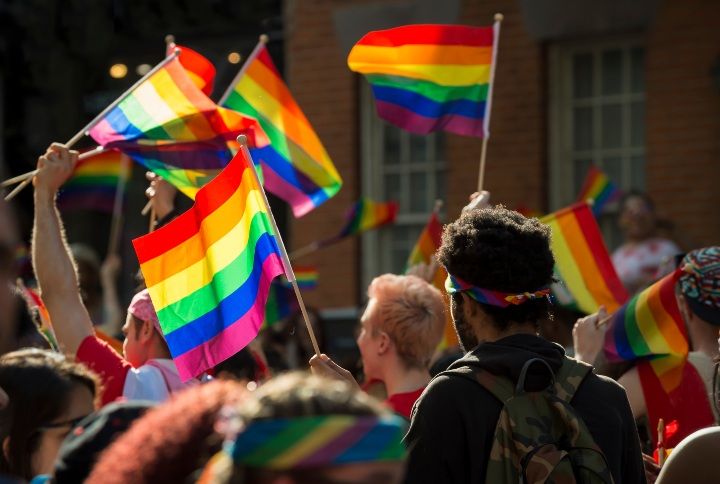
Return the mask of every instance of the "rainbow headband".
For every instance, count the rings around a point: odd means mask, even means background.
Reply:
[[[257,420],[252,422],[238,434],[234,441],[223,450],[231,456],[236,463],[247,466],[278,470],[296,468],[324,467],[343,464],[386,461],[399,461],[404,459],[405,449],[402,441],[406,428],[405,420],[397,416],[388,416],[384,417],[332,415],[285,419]]]
[[[550,288],[545,288],[531,293],[527,292],[519,294],[507,293],[479,288],[468,283],[454,276],[448,274],[445,283],[445,288],[448,294],[453,294],[465,292],[477,302],[503,308],[512,305],[519,305],[529,300],[550,297]]]

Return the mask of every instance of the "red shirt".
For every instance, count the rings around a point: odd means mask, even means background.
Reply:
[[[415,402],[420,396],[426,387],[422,387],[410,392],[394,394],[388,397],[385,403],[397,413],[409,420],[411,415],[412,408]]]
[[[95,336],[88,336],[81,343],[76,353],[76,360],[85,364],[99,375],[103,386],[103,391],[101,401],[102,405],[112,402],[123,395],[123,391],[127,374],[131,370],[132,366],[125,360],[107,343],[99,339]]]

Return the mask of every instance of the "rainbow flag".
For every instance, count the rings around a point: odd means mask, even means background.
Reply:
[[[666,393],[670,393],[680,385],[683,373],[683,364],[689,351],[687,331],[676,300],[675,287],[681,273],[680,269],[663,278],[633,297],[614,314],[606,335],[604,350],[609,362],[625,361],[650,360],[650,365],[660,381]]]
[[[256,336],[262,324],[268,291],[274,278],[284,272],[279,243],[272,231],[271,214],[265,210],[264,196],[252,164],[242,149],[220,174],[198,191],[192,208],[156,231],[134,240],[133,244],[164,335],[180,375],[185,380],[198,375],[238,352]]]
[[[514,210],[522,215],[527,218],[540,218],[543,214],[539,211],[531,208],[524,204],[521,204],[516,206]]]
[[[602,304],[611,313],[627,301],[628,295],[617,275],[606,248],[596,221],[587,204],[583,202],[557,211],[540,219],[544,223],[548,225],[552,232],[551,246],[555,257],[555,270],[557,275],[564,283],[565,287],[572,297],[577,309],[586,313],[594,313]]]
[[[115,150],[108,150],[93,156],[79,160],[75,166],[72,176],[63,186],[58,197],[58,205],[61,210],[65,211],[81,209],[88,210],[96,210],[109,213],[113,211],[117,188],[124,187],[131,174],[131,160],[127,155]]]
[[[376,202],[364,197],[354,204],[346,214],[346,224],[336,238],[339,239],[352,235],[356,235],[366,231],[374,229],[381,226],[394,223],[397,215],[398,207],[397,202]]]
[[[40,296],[35,290],[28,288],[20,278],[18,278],[16,284],[29,310],[36,310],[37,312],[39,325],[37,329],[46,340],[51,348],[57,352],[59,347],[53,329],[49,313]]]
[[[318,284],[319,275],[318,271],[316,267],[300,266],[294,267],[294,271],[297,283],[299,288],[304,289],[315,289]],[[291,283],[287,282],[285,283],[289,285]]]
[[[618,199],[622,193],[620,189],[614,184],[610,180],[605,173],[593,165],[590,168],[586,178],[578,196],[578,202],[583,202],[588,200],[592,200],[592,211],[597,216],[601,214],[606,205]]]
[[[173,42],[168,44],[166,55],[168,56],[172,54],[176,48],[180,50],[179,60],[191,80],[195,86],[208,96],[212,94],[216,72],[215,66],[206,58],[194,50],[187,47],[178,45]]]
[[[279,74],[264,44],[260,42],[246,62],[239,78],[223,98],[222,105],[258,120],[270,139],[270,145],[251,150],[254,159],[259,160],[263,168],[265,188],[290,204],[296,217],[304,215],[335,195],[342,187],[342,180],[320,140]]]
[[[492,27],[474,27],[455,25],[410,25],[368,33],[355,44],[348,57],[348,65],[351,70],[365,75],[372,88],[378,114],[383,119],[408,131],[424,134],[440,130],[468,136],[489,137],[490,106],[492,95],[492,82],[499,30],[499,21]]]

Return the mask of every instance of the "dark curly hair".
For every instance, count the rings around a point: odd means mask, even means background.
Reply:
[[[437,255],[438,261],[453,275],[473,285],[486,289],[514,293],[531,292],[546,287],[553,282],[554,259],[550,246],[550,229],[535,218],[526,218],[520,214],[499,205],[495,207],[466,212],[459,219],[445,226],[442,237],[442,243]],[[504,308],[478,303],[494,322],[498,330],[504,331],[513,323],[537,323],[540,319],[549,315],[550,305],[549,300],[542,298]],[[453,303],[459,306],[463,303],[459,294],[454,294]]]

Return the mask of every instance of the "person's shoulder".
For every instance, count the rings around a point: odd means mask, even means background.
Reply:
[[[485,399],[493,399],[491,393],[489,392],[477,382],[472,380],[472,373],[468,371],[465,374],[457,369],[443,372],[432,379],[421,395],[418,400],[418,404],[443,406],[448,405],[454,406],[462,402],[466,402],[470,400]]]
[[[615,380],[607,376],[595,374],[595,371],[591,371],[585,378],[578,389],[578,392],[590,392],[605,395],[609,398],[617,397],[627,401],[627,397],[625,388]]]

